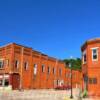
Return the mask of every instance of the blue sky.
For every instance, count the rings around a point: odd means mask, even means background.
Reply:
[[[87,40],[93,38],[100,37],[100,0],[0,0],[0,46],[8,43],[13,42],[31,47],[36,50],[40,51],[51,56],[56,57],[61,59],[68,58],[71,56],[76,57],[81,57],[81,53],[80,48],[83,43]]]

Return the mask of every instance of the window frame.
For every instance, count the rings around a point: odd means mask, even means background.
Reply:
[[[98,84],[97,79],[96,77],[92,77],[94,78],[89,78],[89,84]]]
[[[36,76],[37,74],[37,66],[39,65],[35,64],[34,63],[33,70],[33,75]],[[35,70],[34,71],[34,69],[35,69]]]
[[[0,63],[1,61],[2,65],[0,65],[0,69],[3,69],[4,67],[4,59],[0,59]],[[2,67],[1,68],[1,66],[2,66]]]
[[[3,84],[3,79],[0,79],[0,88]]]
[[[96,48],[91,48],[92,50],[92,61],[98,61],[98,47],[94,47]],[[97,58],[95,59],[93,58],[94,54],[93,55],[93,50],[96,50],[96,54]]]
[[[50,66],[48,66],[47,69],[47,74],[50,74]]]
[[[19,60],[15,60],[15,68],[18,69],[19,67]],[[16,64],[16,62],[17,62],[17,63]]]
[[[7,87],[8,87],[10,83],[9,80],[10,79],[5,79],[4,82],[4,86]]]
[[[46,72],[45,71],[45,66],[46,65],[42,64],[42,73]]]
[[[53,75],[57,74],[56,73],[56,69],[57,68],[53,67]]]
[[[29,66],[29,65],[28,61],[25,61],[24,64],[24,70],[27,71]]]
[[[6,66],[9,66],[9,59],[6,59],[5,62],[6,62]]]
[[[84,50],[82,55],[83,55],[83,64],[86,64],[87,60],[86,50]],[[86,58],[84,58],[84,56],[86,56]],[[85,59],[86,59],[86,60]]]
[[[62,68],[59,68],[59,76],[62,76]]]

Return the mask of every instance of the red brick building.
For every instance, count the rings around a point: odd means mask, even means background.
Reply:
[[[93,39],[86,41],[83,45],[81,49],[82,53],[82,69],[84,81],[83,82],[83,87],[88,90],[89,94],[99,95],[100,93],[100,38],[96,38],[98,39]]]
[[[72,84],[73,88],[75,88],[82,85],[82,72],[79,70],[72,70]],[[69,72],[71,72],[69,68],[66,68],[66,80],[65,78],[66,85],[69,85],[70,87],[70,82],[71,84],[70,80],[71,81],[70,77],[71,79],[71,73]]]
[[[6,45],[0,48],[0,87],[8,87],[8,86],[12,88],[13,89],[17,89],[21,88],[26,89],[45,89],[54,88],[59,85],[66,85],[68,80],[70,81],[70,79],[67,80],[66,74],[67,75],[67,69],[68,71],[70,70],[65,68],[65,63],[60,60],[50,57],[44,54],[34,50],[31,48],[20,45],[13,43],[10,44]],[[79,82],[80,80],[79,75],[80,77],[80,73],[76,71],[73,71],[74,73],[75,78],[73,78],[73,84],[75,84]]]

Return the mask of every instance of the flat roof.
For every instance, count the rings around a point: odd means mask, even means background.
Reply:
[[[56,60],[60,62],[61,62],[65,63],[63,61],[54,57],[49,56],[43,53],[33,49],[33,48],[23,45],[18,44],[13,42],[14,43],[9,43],[5,45],[1,46],[0,47],[1,48],[14,44],[22,47],[28,48],[33,50],[33,52],[38,52],[36,53],[43,55],[41,56],[46,56],[50,59]]]

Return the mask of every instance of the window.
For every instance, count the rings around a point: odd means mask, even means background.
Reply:
[[[45,72],[45,67],[46,66],[42,65],[42,72]]]
[[[92,84],[92,78],[89,78],[89,84]]]
[[[97,84],[97,78],[93,78],[93,84]]]
[[[89,84],[97,84],[97,78],[89,78]]]
[[[17,68],[18,70],[19,62],[17,59],[15,62],[15,68]]]
[[[59,72],[60,77],[62,74],[62,69],[60,67]]]
[[[27,70],[28,70],[28,62],[25,62],[24,65],[24,69]]]
[[[49,75],[50,73],[50,67],[48,67],[47,72]]]
[[[9,66],[9,61],[10,60],[6,59],[6,66]]]
[[[34,69],[33,67],[34,73],[35,76],[37,73],[37,64],[34,64]]]
[[[65,76],[66,76],[67,79],[69,76],[69,74],[67,72]]]
[[[84,63],[86,63],[86,54],[83,55]]]
[[[83,54],[83,64],[85,64],[87,60],[86,53],[86,51],[84,51]]]
[[[66,78],[71,78],[71,73],[66,73]]]
[[[98,59],[98,53],[97,48],[93,48],[95,49],[92,49],[92,60],[95,61]]]
[[[57,69],[53,68],[53,74],[56,74],[56,70]]]
[[[1,70],[4,66],[4,61],[2,60],[0,60],[0,68]]]
[[[2,86],[2,80],[0,80],[0,86]]]
[[[9,81],[10,80],[6,79],[5,80],[4,86],[8,86],[9,85]]]

